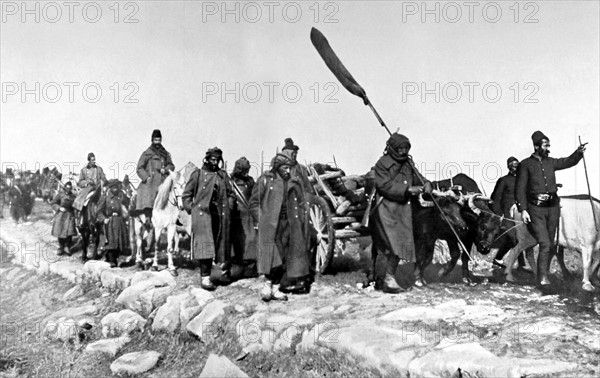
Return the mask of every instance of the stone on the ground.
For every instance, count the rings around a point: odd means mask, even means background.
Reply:
[[[152,327],[153,330],[160,330],[173,333],[178,329],[181,323],[181,312],[186,308],[192,307],[197,303],[195,297],[188,293],[182,293],[182,294],[170,296],[166,299],[166,303],[159,308],[153,320]]]
[[[121,310],[123,311],[108,314],[101,320],[102,330],[102,335],[105,337],[111,337],[120,336],[124,334],[130,334],[137,330],[143,330],[144,327],[147,321],[137,313],[128,309]]]
[[[79,274],[81,274],[81,264],[76,262],[67,260],[59,261],[50,264],[49,268],[50,272],[61,276],[71,282],[75,282]]]
[[[380,317],[381,320],[386,321],[401,321],[405,322],[418,321],[435,321],[449,319],[458,317],[464,314],[465,310],[466,304],[462,299],[458,301],[452,301],[432,307],[422,306],[406,307],[391,312]]]
[[[131,286],[125,288],[117,298],[116,302],[123,305],[128,308],[141,314],[147,316],[156,308],[161,306],[166,302],[166,298],[173,292],[176,282],[167,270],[158,273],[150,272],[137,272],[131,280]]]
[[[419,349],[430,347],[435,340],[428,340],[420,329],[396,329],[365,323],[367,324],[339,328],[331,327],[330,331],[326,329],[320,332],[318,341],[322,345],[345,354],[349,353],[357,357],[363,357],[367,364],[383,372],[390,367],[402,372],[407,372],[409,363]],[[434,334],[430,339],[436,336]]]
[[[168,286],[175,286],[176,284],[175,278],[166,270],[163,270],[159,272],[145,271],[141,271],[135,272],[131,280],[131,286],[136,285],[140,283],[151,283],[154,287]]]
[[[462,344],[448,344],[441,348],[437,348],[421,357],[412,360],[409,365],[409,371],[411,375],[422,376],[438,376],[453,372],[460,368],[464,372],[479,376],[502,377],[518,377],[534,375],[546,375],[570,371],[577,368],[577,363],[564,362],[555,360],[541,360],[498,357],[477,343],[464,343]]]
[[[75,342],[79,342],[91,328],[93,328],[94,320],[90,318],[75,319],[70,317],[60,317],[62,318],[55,319],[45,323],[42,333],[44,336],[52,340],[59,340],[65,342],[71,341]]]
[[[115,360],[110,366],[112,373],[116,375],[121,374],[139,374],[147,371],[155,367],[161,355],[161,353],[154,351],[140,351],[126,354]]]
[[[108,269],[101,272],[101,286],[108,289],[113,290],[122,290],[130,286],[131,276],[129,272],[119,269]]]
[[[94,260],[88,260],[84,265],[82,271],[87,274],[94,280],[100,280],[102,272],[105,270],[111,269],[109,263],[104,261]]]
[[[328,347],[330,345],[324,344],[331,341],[335,339],[336,332],[340,328],[334,323],[319,323],[310,329],[306,329],[303,331],[301,341],[297,344],[296,349],[297,352],[305,352],[314,349],[318,348],[317,342]]]
[[[64,317],[79,318],[86,315],[90,315],[94,314],[100,310],[98,306],[89,304],[91,305],[86,305],[78,307],[74,307],[64,308],[53,313],[44,319],[46,322]]]
[[[228,304],[219,300],[215,300],[206,305],[202,311],[193,319],[188,323],[186,329],[200,338],[201,340],[206,341],[210,337],[216,337],[219,324],[225,315],[225,310],[228,306]]]
[[[193,307],[189,307],[181,309],[180,314],[180,325],[181,329],[182,329],[186,328],[189,322],[201,312],[204,307],[202,306],[191,306]]]
[[[196,287],[192,287],[189,291],[191,295],[195,297],[196,300],[198,305],[203,306],[214,300],[214,295],[210,292],[201,288]]]
[[[113,357],[132,339],[128,336],[122,336],[116,338],[99,340],[95,342],[91,343],[86,346],[86,351],[92,353],[102,353],[107,354]]]
[[[77,285],[67,291],[63,296],[63,300],[66,301],[71,301],[76,299],[84,295],[84,289],[80,286],[82,285]]]
[[[224,378],[247,378],[248,376],[238,367],[225,356],[219,356],[215,354],[211,353],[208,358],[199,378],[211,378],[215,377]]]

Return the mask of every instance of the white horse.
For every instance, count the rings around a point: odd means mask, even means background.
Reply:
[[[158,271],[158,241],[163,230],[167,229],[167,246],[168,270],[174,276],[178,275],[177,270],[173,262],[173,252],[179,252],[179,235],[177,232],[177,221],[184,225],[187,233],[191,236],[191,218],[189,214],[183,210],[181,195],[191,174],[197,167],[189,161],[181,170],[170,173],[158,189],[158,193],[155,200],[152,215],[152,223],[154,227],[155,243],[155,252],[151,270]]]

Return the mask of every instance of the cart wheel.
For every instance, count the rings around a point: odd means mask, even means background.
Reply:
[[[335,244],[335,232],[332,221],[332,214],[328,204],[323,198],[316,196],[311,196],[309,214],[310,218],[310,222],[316,232],[317,244],[314,259],[314,263],[315,271],[322,274],[325,273],[330,264],[334,254]]]

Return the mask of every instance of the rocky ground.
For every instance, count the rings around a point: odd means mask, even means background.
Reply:
[[[460,283],[460,267],[441,281],[435,275],[440,266],[432,266],[426,275],[430,283],[429,287],[398,295],[386,295],[362,285],[370,257],[368,240],[359,240],[347,247],[345,255],[336,257],[333,268],[334,274],[318,277],[309,295],[290,295],[290,301],[265,303],[259,300],[260,281],[256,278],[241,280],[210,293],[199,288],[199,273],[190,268],[180,269],[180,276],[174,278],[166,271],[155,273],[137,271],[133,268],[110,269],[106,263],[96,261],[80,264],[78,255],[56,258],[56,244],[50,233],[51,212],[48,206],[37,202],[32,224],[16,227],[6,219],[1,221],[2,259],[0,266],[0,312],[1,318],[0,377],[34,376],[45,377],[101,377],[132,374],[149,377],[280,376],[334,377],[363,376],[445,377],[600,376],[600,317],[599,292],[587,293],[580,289],[580,276],[564,283],[553,264],[553,285],[550,292],[541,293],[532,286],[533,278],[522,271],[517,277],[524,283],[510,286],[482,260],[477,270],[479,285],[469,286]],[[567,264],[575,271],[580,269],[580,257],[569,253]],[[413,278],[407,265],[397,275],[407,286]]]

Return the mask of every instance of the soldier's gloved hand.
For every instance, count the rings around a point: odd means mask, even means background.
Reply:
[[[531,219],[529,213],[528,214],[527,210],[523,210],[521,217],[522,217],[523,222],[527,224],[531,223]]]
[[[423,187],[419,186],[410,186],[408,189],[409,194],[413,195],[417,195],[421,193],[423,189]]]
[[[167,171],[163,168],[161,168],[160,171],[160,173],[164,175],[166,172]]]
[[[433,188],[431,182],[426,182],[423,187],[423,192],[427,194],[431,194],[433,190]]]
[[[587,143],[585,143],[578,146],[577,151],[578,152],[583,154],[585,152]]]
[[[104,220],[104,224],[108,224],[110,220],[108,218]]]

